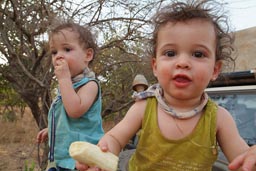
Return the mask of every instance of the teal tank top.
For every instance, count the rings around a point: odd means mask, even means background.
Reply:
[[[92,143],[97,144],[100,138],[104,135],[104,131],[102,125],[101,109],[102,107],[100,86],[96,79],[89,78],[86,77],[78,82],[73,84],[73,88],[76,89],[81,86],[82,86],[90,81],[95,81],[98,85],[98,94],[97,98],[93,104],[87,112],[79,118],[74,119],[69,117],[66,112],[59,93],[56,98],[52,104],[48,114],[48,138],[50,143],[50,137],[52,117],[52,113],[54,110],[54,115],[56,128],[55,133],[54,159],[56,163],[59,167],[70,169],[75,169],[75,160],[72,159],[69,154],[69,147],[72,142],[77,141],[84,141]]]
[[[129,162],[129,171],[211,171],[212,166],[217,158],[216,128],[216,121],[217,105],[213,101],[209,100],[206,106],[205,110],[192,133],[185,137],[179,140],[173,140],[167,139],[162,135],[157,122],[157,101],[154,97],[152,98],[147,98],[147,104],[144,116],[142,123],[142,128],[139,134],[139,141],[135,152],[132,156]]]

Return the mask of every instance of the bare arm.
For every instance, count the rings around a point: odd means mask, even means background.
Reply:
[[[247,144],[239,134],[236,124],[230,113],[228,111],[221,107],[218,108],[217,121],[217,138],[221,148],[228,160],[231,161],[237,156],[247,150],[249,147]]]
[[[65,80],[61,79],[63,80],[59,80],[59,84],[62,97],[62,99],[65,109],[66,110],[68,115],[73,118],[78,118],[82,116],[86,111],[88,111],[91,106],[97,97],[98,91],[98,86],[96,82],[95,81],[91,81],[79,88],[80,89],[76,92],[73,88],[71,80]]]
[[[90,107],[93,103],[98,93],[98,86],[96,82],[92,81],[89,82],[83,86],[79,88],[80,89],[76,92],[73,88],[71,77],[71,75],[67,61],[63,58],[58,58],[60,59],[57,59],[54,65],[55,70],[54,71],[58,81],[61,94],[63,103],[68,115],[73,118],[78,118],[82,116]]]
[[[136,132],[140,129],[142,122],[146,106],[146,101],[144,100],[142,101],[138,101],[133,105],[131,107],[126,114],[122,121],[121,121],[113,128],[102,137],[98,144],[102,151],[109,151],[116,155],[118,155],[123,147],[126,145],[131,137],[136,134]],[[82,171],[88,171],[90,170],[95,171],[98,169],[93,168],[89,168],[89,166],[78,162],[76,162],[76,168]]]
[[[221,107],[218,108],[217,117],[217,138],[221,148],[228,160],[230,162],[236,158],[238,156],[245,152],[249,149],[249,146],[247,144],[239,134],[236,124],[232,116],[228,111]]]
[[[137,102],[133,105],[131,107],[126,114],[122,121],[121,121],[113,128],[108,132],[107,132],[105,136],[100,140],[99,145],[103,151],[109,151],[117,155],[121,150],[136,133],[140,128],[141,126],[144,113],[146,106],[146,102],[144,99],[143,101],[139,101]]]

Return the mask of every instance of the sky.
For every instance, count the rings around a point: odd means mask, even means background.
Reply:
[[[241,30],[252,27],[256,27],[256,0],[224,0],[221,2],[226,2],[228,3],[225,8],[225,9],[229,11],[231,23],[236,31],[239,30]]]

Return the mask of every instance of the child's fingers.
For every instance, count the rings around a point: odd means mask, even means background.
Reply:
[[[80,171],[87,171],[89,168],[89,166],[81,163],[77,161],[76,164],[76,169],[78,169]]]
[[[253,146],[246,152],[244,156],[244,160],[242,166],[242,170],[245,171],[252,171],[256,170],[256,145]]]
[[[240,168],[241,166],[242,171],[251,171],[256,169],[256,146],[254,146],[250,148],[247,152],[243,153],[237,157],[229,164],[229,168],[230,170],[234,170]]]
[[[88,171],[104,171],[102,170],[97,167],[92,167],[87,170]]]
[[[80,171],[104,171],[96,167],[89,167],[91,168],[85,167],[78,167],[80,168],[76,168]],[[84,164],[84,166],[85,166],[85,165]]]
[[[105,152],[109,150],[108,147],[107,143],[103,141],[101,141],[98,143],[98,147],[99,146],[101,150]]]
[[[44,131],[40,131],[37,136],[36,138],[36,142],[38,143],[42,143],[46,141],[48,137],[48,133]]]
[[[38,143],[42,143],[42,132],[39,132],[36,138],[36,142]]]
[[[236,170],[237,169],[242,165],[244,157],[245,154],[241,154],[243,155],[240,155],[237,157],[229,164],[228,168],[231,170]]]

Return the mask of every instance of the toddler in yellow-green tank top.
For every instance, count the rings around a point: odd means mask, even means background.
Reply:
[[[139,135],[139,141],[136,151],[132,156],[129,162],[129,171],[148,171],[152,170],[171,171],[184,171],[188,170],[199,171],[211,171],[212,166],[217,158],[216,129],[216,118],[217,106],[213,101],[209,100],[206,107],[204,115],[200,119],[197,125],[191,134],[184,138],[180,140],[169,140],[162,136],[160,131],[157,125],[157,102],[155,98],[147,98],[147,105],[142,124],[142,128]]]

